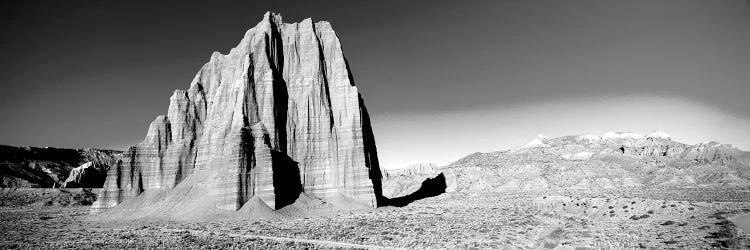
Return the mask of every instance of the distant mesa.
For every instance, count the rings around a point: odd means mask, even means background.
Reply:
[[[516,191],[559,190],[585,190],[592,191],[652,188],[750,188],[750,152],[741,151],[729,145],[712,142],[689,145],[674,141],[667,133],[656,131],[646,135],[630,132],[609,132],[600,136],[592,135],[565,136],[554,138],[539,136],[523,146],[504,151],[485,153],[474,153],[436,170],[444,175],[446,182],[446,192]],[[395,196],[407,194],[416,190],[421,181],[431,176],[422,175],[414,178],[387,178],[383,184],[385,196]]]
[[[438,166],[431,162],[421,162],[417,163],[408,164],[406,167],[393,169],[388,169],[384,170],[384,178],[391,178],[399,176],[408,176],[426,174],[435,174],[437,170]]]
[[[410,164],[403,168],[385,170],[385,177],[383,183],[383,200],[382,204],[388,206],[396,206],[400,207],[405,206],[415,201],[430,197],[436,196],[449,191],[448,181],[442,172],[440,167],[433,163],[429,162],[419,162]]]
[[[168,112],[153,121],[143,142],[129,148],[118,163],[110,169],[103,189],[92,208],[92,213],[118,214],[127,217],[169,216],[198,217],[223,211],[246,212],[262,206],[276,210],[298,203],[303,199],[341,207],[378,206],[381,195],[381,174],[369,116],[352,77],[338,37],[327,21],[314,22],[308,18],[299,23],[283,23],[280,14],[266,13],[261,22],[247,31],[237,46],[225,54],[215,52],[195,76],[187,90],[176,90],[170,98]]]

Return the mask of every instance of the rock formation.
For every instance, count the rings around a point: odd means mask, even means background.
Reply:
[[[394,169],[388,169],[384,171],[385,178],[388,178],[400,176],[405,176],[425,174],[433,174],[431,175],[437,174],[436,169],[439,167],[433,163],[426,162],[424,163],[416,163],[407,165],[406,167]]]
[[[104,171],[116,163],[120,156],[121,151],[94,149],[73,149],[46,147],[45,148],[33,147],[17,147],[0,145],[0,188],[24,188],[28,187],[35,188],[47,188],[60,187],[69,176],[70,172],[75,168],[87,162],[91,162]],[[103,182],[103,176],[97,185],[80,186],[88,188],[100,188]]]
[[[87,162],[77,167],[72,169],[68,177],[62,184],[62,188],[94,187],[102,187],[106,177],[107,168],[95,162]]]
[[[750,153],[739,150],[728,145],[711,142],[689,145],[674,141],[665,132],[654,132],[645,136],[630,132],[608,132],[601,136],[592,135],[566,136],[555,138],[538,137],[532,141],[531,146],[524,146],[505,151],[471,154],[447,166],[435,170],[445,174],[447,192],[458,191],[523,191],[562,189],[598,191],[607,190],[620,190],[630,188],[683,188],[690,187],[713,188],[750,187]],[[424,179],[432,176],[416,176],[412,178],[388,178],[382,186],[387,197],[402,196],[416,189]]]
[[[383,186],[382,192],[384,196],[389,198],[402,197],[418,191],[422,186],[424,180],[435,178],[439,173],[438,166],[433,163],[416,163],[414,164],[410,164],[403,168],[395,169],[389,169],[384,171],[384,183],[389,184]]]
[[[183,203],[191,200],[174,197],[205,193],[213,207],[234,212],[255,197],[275,210],[291,204],[303,193],[334,203],[341,201],[354,202],[375,206],[380,193],[380,172],[369,117],[354,83],[338,37],[327,21],[315,22],[308,18],[299,23],[283,23],[279,14],[266,13],[261,22],[247,31],[238,45],[226,54],[215,52],[194,77],[188,90],[176,90],[171,97],[167,115],[159,116],[151,123],[144,141],[128,149],[121,161],[109,171],[104,188],[92,208],[92,213],[101,212],[144,193],[164,192],[165,196]],[[169,191],[173,189],[188,190],[184,192]]]

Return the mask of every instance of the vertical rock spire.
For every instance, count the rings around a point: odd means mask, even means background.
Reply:
[[[302,192],[334,203],[345,200],[376,206],[380,185],[380,172],[368,115],[353,81],[338,38],[328,22],[314,23],[310,18],[298,23],[284,24],[280,15],[267,12],[260,23],[246,32],[241,42],[226,55],[215,52],[196,75],[187,91],[177,89],[170,99],[168,114],[153,121],[144,141],[130,148],[121,161],[109,171],[105,186],[91,212],[104,211],[145,192],[165,192],[168,197],[180,195],[190,197],[190,191],[204,193],[217,209],[236,210],[254,196],[276,209],[294,202]],[[174,199],[183,202],[187,199]]]

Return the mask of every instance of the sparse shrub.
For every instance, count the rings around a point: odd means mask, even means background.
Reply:
[[[666,221],[660,224],[660,225],[665,226],[671,225],[675,223],[674,221],[669,220],[667,221]]]

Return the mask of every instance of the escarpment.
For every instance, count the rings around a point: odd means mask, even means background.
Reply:
[[[249,200],[257,198],[275,210],[291,204],[303,193],[331,203],[352,202],[375,206],[380,195],[380,170],[368,115],[354,82],[338,38],[328,22],[314,22],[310,19],[291,24],[283,23],[280,15],[266,13],[261,22],[246,32],[240,43],[226,54],[215,52],[195,76],[187,90],[176,90],[171,97],[167,115],[157,117],[150,125],[145,140],[127,150],[118,164],[110,169],[104,187],[92,209],[93,213],[101,212],[148,192],[161,192],[165,194],[162,198],[179,203],[195,202],[198,196],[214,208],[233,211],[238,210]]]
[[[434,173],[443,173],[446,181],[446,192],[527,191],[554,190],[606,192],[620,190],[661,190],[667,188],[746,188],[750,186],[750,152],[746,152],[726,144],[708,142],[691,145],[672,140],[665,132],[654,132],[645,136],[637,133],[627,132],[609,132],[601,136],[593,135],[565,136],[554,138],[539,136],[522,146],[502,151],[471,154],[450,164],[419,175],[391,175],[386,178],[383,187],[385,196],[389,198],[406,196],[419,188],[424,179],[434,177]]]

